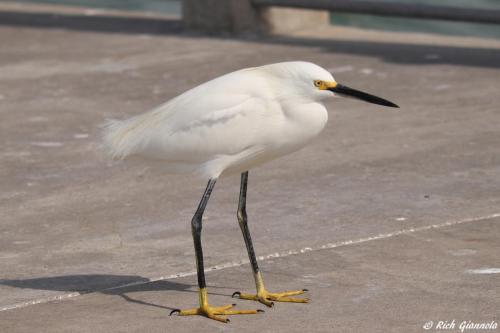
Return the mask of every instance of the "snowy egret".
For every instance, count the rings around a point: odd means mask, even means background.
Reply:
[[[105,130],[105,144],[113,157],[122,159],[129,156],[136,155],[160,161],[168,172],[194,172],[209,181],[191,223],[195,251],[199,292],[199,307],[187,310],[173,310],[181,315],[202,315],[224,322],[229,321],[223,315],[256,313],[260,310],[232,310],[232,305],[213,307],[208,304],[201,239],[202,216],[217,179],[223,174],[241,173],[241,184],[237,216],[249,257],[256,285],[256,294],[233,293],[241,299],[255,300],[272,307],[274,301],[307,303],[307,299],[289,296],[303,294],[306,290],[271,293],[266,290],[260,273],[247,224],[246,201],[248,170],[265,162],[298,150],[321,132],[327,123],[328,115],[323,101],[328,97],[345,96],[389,107],[398,107],[394,103],[337,83],[328,71],[312,63],[296,61],[279,63],[244,69],[227,74],[195,87],[147,113],[122,121],[110,121]]]

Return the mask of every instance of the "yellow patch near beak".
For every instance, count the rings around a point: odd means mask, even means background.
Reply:
[[[331,82],[319,81],[317,85],[316,86],[321,90],[325,90],[329,89],[334,88],[338,85],[337,83],[333,81]]]

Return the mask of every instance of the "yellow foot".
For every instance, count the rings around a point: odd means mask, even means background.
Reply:
[[[259,309],[257,310],[231,310],[236,304],[227,305],[218,307],[212,307],[205,303],[202,307],[184,310],[176,309],[171,311],[170,315],[177,313],[181,316],[198,315],[202,315],[215,320],[227,323],[230,320],[225,317],[221,317],[220,315],[226,315],[249,314],[256,314],[264,311]]]
[[[307,298],[300,298],[288,297],[291,296],[298,295],[302,294],[308,290],[304,289],[296,291],[289,291],[277,293],[273,293],[269,292],[262,288],[255,294],[246,294],[239,292],[233,293],[232,297],[238,296],[241,299],[252,300],[257,301],[270,307],[274,305],[273,301],[280,302],[308,303],[309,299]]]

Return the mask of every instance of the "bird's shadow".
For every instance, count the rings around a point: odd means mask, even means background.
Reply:
[[[72,275],[58,276],[24,279],[0,279],[0,285],[24,289],[45,290],[65,292],[77,292],[81,294],[85,294],[97,292],[107,295],[116,295],[129,302],[170,310],[176,309],[168,305],[150,303],[142,300],[131,297],[130,294],[136,292],[161,291],[176,291],[196,293],[197,289],[194,285],[166,280],[152,281],[144,277],[132,275],[82,274],[84,275]],[[231,295],[210,292],[215,295],[229,296]],[[217,286],[210,286],[210,289],[217,288]]]

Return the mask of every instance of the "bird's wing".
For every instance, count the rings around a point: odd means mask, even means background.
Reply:
[[[142,146],[142,154],[172,161],[190,162],[203,161],[219,155],[235,155],[258,143],[259,131],[262,128],[268,105],[266,100],[246,94],[237,95],[233,94],[229,95],[219,93],[195,101],[190,99],[188,103],[177,103],[175,113],[168,110],[156,111],[161,120],[156,129],[150,132],[147,139]],[[162,111],[169,113],[161,118]]]
[[[176,162],[199,163],[220,155],[233,155],[258,144],[265,136],[265,128],[272,130],[271,121],[278,116],[279,105],[269,96],[268,81],[253,71],[246,70],[228,74],[191,89],[166,103],[147,113],[124,121],[111,122],[105,131],[105,141],[113,156],[122,158],[136,154],[163,160]]]

